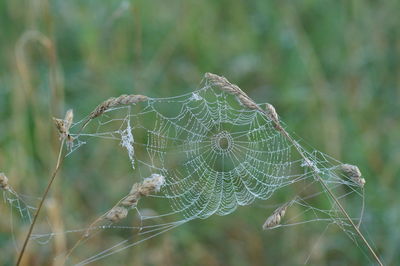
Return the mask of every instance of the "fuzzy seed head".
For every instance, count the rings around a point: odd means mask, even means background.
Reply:
[[[53,116],[53,120],[58,131],[59,131],[60,137],[66,134],[66,129],[65,124],[63,119],[54,118]]]
[[[74,138],[70,135],[69,130],[72,125],[73,121],[73,111],[74,110],[70,109],[66,112],[66,114],[64,119],[53,118],[53,120],[57,129],[59,133],[60,137],[61,140],[65,139],[68,143],[68,146],[72,146],[73,139]]]
[[[366,182],[366,180],[364,178],[360,177],[358,178],[354,178],[355,183],[356,183],[362,188],[363,188]]]
[[[110,210],[107,214],[105,218],[106,219],[114,223],[118,222],[127,217],[128,211],[126,208],[122,207],[114,207],[114,208]]]
[[[281,220],[284,216],[289,205],[287,202],[286,204],[285,204],[274,211],[271,216],[269,216],[263,225],[262,227],[264,231],[265,230],[272,228],[280,224]]]
[[[101,115],[109,109],[116,106],[123,105],[134,104],[140,102],[142,102],[148,100],[148,97],[143,95],[128,95],[124,94],[117,97],[113,97],[108,99],[96,107],[94,111],[89,115],[89,120],[93,119]]]
[[[8,190],[9,189],[8,180],[8,179],[4,173],[0,173],[0,189]]]
[[[258,108],[257,104],[246,95],[239,94],[236,96],[239,102],[240,103],[244,106],[250,109],[254,110],[258,109]]]
[[[64,120],[65,121],[64,124],[65,122],[66,131],[68,132],[72,124],[73,120],[73,110],[71,109],[69,109],[66,113]]]
[[[153,174],[149,177],[144,179],[143,183],[142,184],[142,188],[145,187],[147,187],[153,191],[150,192],[159,192],[162,186],[164,185],[165,181],[165,177],[161,175],[157,174]]]
[[[145,178],[138,189],[141,196],[147,196],[152,193],[154,192],[158,192],[162,186],[165,182],[165,177],[161,175],[157,174],[153,174],[149,177]]]
[[[229,82],[225,77],[216,75],[217,74],[210,73],[206,73],[204,77],[209,81],[215,86],[224,91],[230,94],[236,95],[237,97],[241,96],[249,99],[249,98],[246,93],[245,93],[236,85]]]
[[[364,187],[366,181],[365,179],[360,176],[362,176],[361,172],[357,166],[349,164],[342,164],[341,167],[340,167],[344,174],[360,187]]]
[[[150,195],[152,193],[159,192],[161,188],[165,183],[165,177],[161,175],[157,174],[153,174],[149,177],[145,178],[142,182],[133,184],[133,185],[128,195],[122,200],[121,205],[125,206],[126,207],[132,207],[136,206],[141,197]]]
[[[270,119],[276,122],[280,121],[279,120],[278,115],[275,108],[274,107],[274,106],[268,103],[266,103],[265,108],[266,111]]]
[[[138,193],[134,193],[126,196],[120,204],[126,207],[131,207],[136,206],[138,201],[140,198],[140,194]]]
[[[133,195],[139,193],[140,189],[142,185],[142,183],[134,183],[130,191],[129,195]]]

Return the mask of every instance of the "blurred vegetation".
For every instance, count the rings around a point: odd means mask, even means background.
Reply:
[[[342,161],[358,165],[366,179],[366,212],[363,228],[386,263],[390,265],[400,265],[400,200],[399,196],[400,152],[400,1],[332,1],[322,0],[288,1],[194,1],[149,1],[5,0],[0,2],[0,170],[7,174],[15,190],[28,195],[40,196],[57,159],[58,139],[51,118],[63,116],[67,108],[73,108],[77,120],[81,119],[104,99],[126,93],[144,94],[153,97],[163,97],[182,94],[196,89],[205,71],[220,74],[237,84],[258,102],[269,102],[275,105],[281,117],[302,140]],[[326,226],[311,225],[292,227],[288,229],[263,232],[259,228],[271,211],[247,206],[228,216],[192,222],[123,253],[98,262],[103,265],[130,263],[135,265],[287,265],[303,263],[310,254],[309,264],[346,265],[373,264],[340,230],[330,227],[318,241]],[[126,167],[126,161],[113,160],[107,152],[110,148],[90,146],[92,150],[83,153],[79,151],[67,161],[52,191],[52,201],[59,211],[58,218],[70,225],[74,218],[88,214],[92,217],[101,212],[101,206],[91,205],[90,197],[99,197],[99,190],[113,199],[120,197],[112,179],[98,184],[95,179],[106,174],[118,174],[120,169]],[[13,230],[19,244],[26,233],[27,225],[9,224],[10,211],[5,204],[0,204],[0,264],[12,264],[16,254],[10,231]],[[25,262],[30,265],[51,264],[51,250],[30,245]],[[68,203],[67,210],[61,206]]]

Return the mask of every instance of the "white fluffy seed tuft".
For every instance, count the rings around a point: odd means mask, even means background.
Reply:
[[[133,185],[128,195],[122,200],[121,204],[126,207],[132,207],[136,206],[141,197],[144,197],[150,195],[151,193],[155,193],[160,191],[161,187],[165,184],[165,177],[159,174],[153,174],[149,177],[145,178],[142,182],[133,184]]]
[[[146,188],[153,191],[150,192],[159,192],[162,186],[164,185],[165,181],[165,177],[161,175],[157,174],[153,174],[149,177],[145,178],[142,184],[142,187],[148,187]]]

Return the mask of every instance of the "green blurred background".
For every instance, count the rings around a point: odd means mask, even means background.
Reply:
[[[165,97],[190,92],[197,88],[205,72],[217,73],[237,84],[258,102],[271,102],[291,130],[314,147],[342,161],[357,164],[366,179],[366,211],[363,229],[387,265],[400,265],[400,200],[399,194],[400,154],[400,0],[375,1],[316,1],[312,0],[296,1],[200,1],[196,0],[176,1],[120,1],[2,0],[0,4],[0,170],[7,174],[14,189],[24,194],[40,196],[57,159],[58,139],[51,117],[62,117],[68,108],[73,108],[76,121],[85,117],[97,104],[110,97],[126,93],[143,94],[153,97]],[[271,211],[247,206],[226,217],[215,217],[189,223],[130,250],[100,261],[96,265],[124,264],[141,265],[294,265],[303,263],[310,255],[309,263],[315,265],[365,265],[373,262],[340,231],[332,227],[321,237],[326,225],[310,225],[262,232],[260,226]],[[51,222],[61,228],[83,215],[94,217],[103,211],[101,199],[91,205],[85,203],[102,191],[115,201],[120,195],[112,186],[113,180],[97,182],[99,177],[126,169],[126,161],[109,163],[108,146],[98,149],[92,146],[82,154],[79,150],[65,164],[42,216],[49,215]],[[16,255],[11,230],[20,244],[28,225],[14,220],[10,226],[10,210],[3,201],[0,205],[0,264],[12,264]],[[59,238],[56,242],[37,248],[33,244],[27,251],[25,263],[31,265],[51,265],[54,252],[62,251],[65,241]],[[311,249],[320,237],[316,251]],[[46,225],[46,217],[38,227]]]

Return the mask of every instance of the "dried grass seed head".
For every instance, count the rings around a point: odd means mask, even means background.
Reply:
[[[129,193],[123,200],[121,203],[123,206],[127,207],[131,207],[136,206],[141,196],[140,191],[140,189],[142,184],[140,183],[134,183]]]
[[[126,208],[118,206],[119,207],[115,207],[108,212],[105,218],[106,219],[114,223],[118,222],[123,219],[127,217],[128,211]]]
[[[121,95],[118,97],[113,97],[108,99],[96,107],[94,111],[89,115],[89,120],[93,119],[101,115],[109,109],[116,106],[121,105],[125,105],[132,104],[145,101],[148,100],[148,97],[143,95],[129,95],[123,94],[125,95]]]
[[[268,103],[267,104],[266,102],[265,107],[266,112],[270,119],[276,122],[280,121],[279,120],[279,118],[275,108],[274,107],[274,106]]]
[[[282,206],[278,208],[273,212],[271,216],[269,216],[265,222],[262,227],[263,229],[264,230],[272,228],[280,224],[281,220],[284,216],[288,207],[289,207],[290,203],[287,203]]]
[[[130,194],[128,195],[122,200],[121,205],[125,206],[126,207],[131,207],[136,206],[140,198],[140,194],[138,193],[133,193],[135,194]]]
[[[236,85],[229,82],[225,77],[219,76],[215,74],[210,73],[206,73],[205,78],[209,81],[215,86],[222,90],[223,91],[227,92],[227,93],[235,95],[240,104],[250,109],[257,110],[259,110],[259,108],[255,102],[244,92]]]
[[[257,104],[250,98],[246,95],[238,95],[236,96],[239,102],[239,103],[248,108],[254,110],[259,110],[259,108]]]
[[[151,176],[144,179],[141,185],[139,190],[141,195],[147,196],[148,195],[154,192],[158,192],[164,184],[165,182],[165,177],[161,175],[157,174],[152,174]]]
[[[218,87],[222,90],[228,93],[236,95],[242,95],[247,96],[238,86],[229,82],[225,77],[219,76],[215,74],[211,73],[206,73],[204,77],[214,85]]]
[[[138,183],[135,183],[133,184],[131,189],[129,193],[129,195],[133,195],[138,193],[142,184],[142,182]]]
[[[59,133],[60,137],[60,139],[65,139],[69,142],[73,142],[73,137],[70,135],[69,130],[72,125],[73,121],[73,111],[74,110],[70,109],[66,112],[65,118],[63,119],[53,118],[53,120]]]
[[[6,190],[10,189],[9,188],[8,181],[8,179],[4,173],[0,173],[0,188]]]
[[[366,180],[365,179],[360,176],[362,176],[361,172],[357,166],[349,164],[342,164],[341,167],[340,167],[344,174],[359,186],[363,188],[366,182]]]
[[[58,131],[60,135],[60,138],[64,136],[66,133],[66,129],[65,124],[63,119],[54,118],[53,116],[53,120]]]
[[[145,178],[142,182],[133,184],[133,185],[128,195],[123,200],[120,204],[126,207],[131,207],[135,206],[142,196],[147,196],[152,193],[157,192],[161,189],[165,182],[165,177],[161,175],[157,174],[153,174],[149,177]]]
[[[69,132],[69,130],[73,122],[73,110],[71,109],[69,109],[66,113],[64,120],[65,122],[66,131]]]
[[[239,103],[245,107],[262,112],[268,116],[268,118],[275,122],[275,129],[281,130],[279,123],[279,118],[277,113],[275,109],[272,105],[267,103],[264,111],[244,92],[236,85],[231,83],[224,77],[219,76],[215,74],[210,73],[206,73],[205,78],[209,81],[215,86],[224,91],[231,94],[235,95]]]

